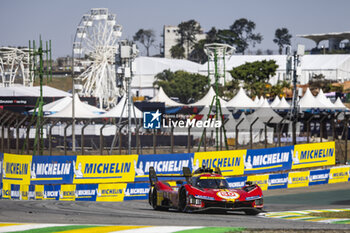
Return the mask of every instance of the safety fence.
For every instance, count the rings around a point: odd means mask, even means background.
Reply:
[[[1,172],[1,197],[5,199],[40,200],[93,201],[120,201],[147,198],[149,189],[148,178],[149,167],[153,166],[158,175],[182,175],[182,167],[188,167],[193,171],[204,165],[212,168],[219,167],[233,189],[242,187],[247,180],[260,185],[263,190],[278,188],[303,187],[311,185],[349,181],[349,166],[335,167],[320,170],[292,171],[296,169],[335,165],[335,142],[326,142],[273,148],[250,150],[239,150],[173,154],[143,155],[117,155],[39,156],[6,154],[0,154],[2,167]]]

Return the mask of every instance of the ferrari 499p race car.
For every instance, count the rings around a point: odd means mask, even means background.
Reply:
[[[157,176],[153,167],[150,167],[149,172],[150,185],[149,198],[149,204],[156,210],[167,210],[171,208],[177,209],[183,212],[190,212],[213,209],[229,211],[243,211],[249,215],[256,215],[262,211],[263,205],[263,194],[261,188],[257,185],[250,182],[246,182],[246,185],[240,189],[235,189],[229,188],[228,182],[221,174],[220,169],[216,168],[215,171],[204,167],[197,169],[193,175],[188,167],[183,167],[183,175],[186,179],[186,183],[180,180],[176,181],[176,186],[172,186],[166,182],[159,181]],[[159,177],[165,177],[160,175]]]

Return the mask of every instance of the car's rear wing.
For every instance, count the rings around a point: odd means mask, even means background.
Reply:
[[[192,173],[189,167],[183,167],[183,175],[162,175],[164,174],[157,175],[155,171],[154,167],[150,167],[149,170],[149,178],[151,186],[154,186],[157,181],[158,181],[158,177],[185,177],[187,183],[189,183],[189,179],[192,177]],[[205,166],[202,166],[204,167],[197,169],[198,170],[194,171],[194,174],[203,173],[210,172],[208,173],[213,173],[213,172],[217,174],[222,175],[221,171],[219,167],[216,167],[214,172],[212,169],[205,168]]]
[[[185,177],[187,183],[188,181],[189,183],[189,178],[193,176],[192,175],[190,168],[189,170],[189,167],[183,167],[183,175],[162,175],[164,174],[157,175],[155,171],[154,167],[150,167],[149,170],[149,175],[150,185],[153,186],[154,186],[157,181],[158,181],[158,177]]]

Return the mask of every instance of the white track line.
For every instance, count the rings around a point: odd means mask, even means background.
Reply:
[[[34,229],[41,228],[52,227],[63,226],[67,226],[72,224],[22,224],[18,225],[6,226],[1,227],[1,224],[0,227],[0,232],[9,232],[22,231]],[[7,223],[10,224],[17,224],[15,223]]]

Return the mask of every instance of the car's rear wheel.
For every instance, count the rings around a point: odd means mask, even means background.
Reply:
[[[170,208],[159,206],[157,204],[157,191],[154,187],[152,194],[152,204],[151,204],[154,210],[167,210]]]
[[[186,212],[188,208],[187,203],[186,191],[183,187],[183,189],[181,189],[179,196],[179,210],[183,212]]]
[[[251,209],[243,211],[246,213],[244,214],[251,215],[257,215],[263,211],[260,209]]]

